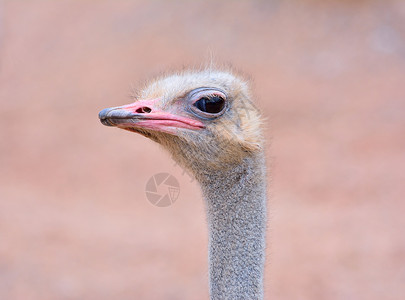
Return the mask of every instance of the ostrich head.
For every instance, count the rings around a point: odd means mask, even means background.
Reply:
[[[174,159],[183,165],[193,170],[195,174],[211,169],[222,169],[228,166],[240,163],[245,157],[253,154],[262,148],[262,137],[260,129],[261,118],[258,112],[252,104],[247,84],[242,80],[227,72],[207,70],[195,72],[190,71],[159,78],[149,84],[139,95],[139,99],[131,104],[102,110],[99,114],[99,118],[104,125],[113,126],[141,134],[159,143],[171,153]]]

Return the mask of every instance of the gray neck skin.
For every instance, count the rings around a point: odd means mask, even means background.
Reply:
[[[263,299],[263,277],[265,254],[266,206],[266,176],[264,155],[261,153],[257,156],[246,158],[242,163],[225,170],[220,170],[207,175],[196,174],[201,184],[203,194],[206,201],[209,232],[209,257],[210,291],[211,299],[250,299]]]

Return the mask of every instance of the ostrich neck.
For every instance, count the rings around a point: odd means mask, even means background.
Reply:
[[[263,277],[265,253],[266,205],[266,175],[264,155],[261,153],[256,156],[247,158],[240,164],[204,175],[198,176],[206,202],[209,231],[209,263],[210,293],[211,299],[263,299]]]

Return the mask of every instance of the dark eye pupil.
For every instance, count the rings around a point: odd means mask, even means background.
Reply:
[[[222,97],[218,96],[214,96],[210,97],[204,97],[195,102],[195,106],[200,110],[204,112],[211,113],[217,113],[221,112],[224,107],[225,103],[225,101]]]

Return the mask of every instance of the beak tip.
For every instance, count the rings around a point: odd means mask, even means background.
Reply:
[[[105,120],[109,111],[111,110],[110,108],[106,108],[106,109],[101,110],[98,115],[100,120]]]
[[[101,110],[98,115],[101,123],[104,125],[109,126],[113,126],[113,124],[111,124],[107,117],[108,114],[111,110],[111,108],[107,108],[102,110]]]

